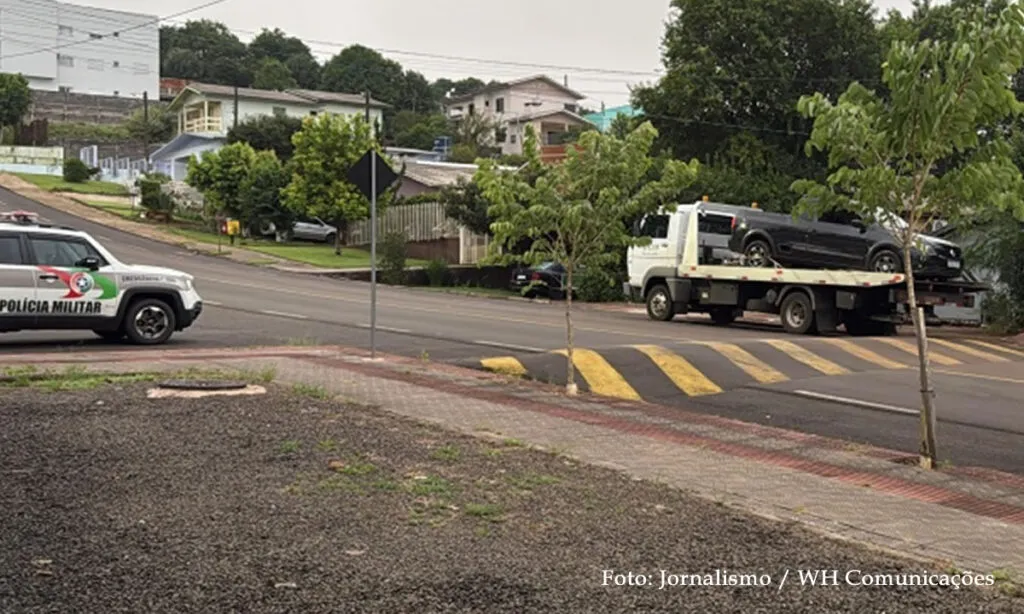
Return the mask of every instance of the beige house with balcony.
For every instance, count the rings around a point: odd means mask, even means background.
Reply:
[[[357,94],[338,93],[299,89],[280,91],[254,89],[193,82],[187,84],[168,106],[168,112],[177,114],[177,136],[151,155],[153,169],[171,176],[176,181],[184,180],[188,161],[192,156],[215,150],[226,143],[228,131],[235,125],[261,116],[280,115],[299,119],[326,113],[346,115],[366,115],[367,107],[365,97]],[[371,99],[369,106],[370,121],[382,128],[384,103]]]
[[[579,115],[580,103],[586,96],[545,75],[537,75],[504,83],[493,83],[473,93],[448,99],[445,103],[446,115],[453,118],[479,114],[492,119],[501,129],[494,142],[506,154],[521,154],[526,125],[533,126],[541,145],[559,145],[561,135],[575,128],[595,127],[591,122]]]

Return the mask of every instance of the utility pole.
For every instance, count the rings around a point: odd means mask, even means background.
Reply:
[[[143,110],[144,126],[143,135],[144,157],[144,172],[148,173],[149,169],[149,158],[150,154],[149,149],[149,134],[150,130],[149,115],[149,111],[148,90],[144,90],[143,95]]]
[[[234,100],[233,127],[237,129],[239,118],[239,88],[236,84],[234,87]]]
[[[365,98],[365,119],[368,125],[372,125],[371,118],[371,95],[368,89],[364,94]]]

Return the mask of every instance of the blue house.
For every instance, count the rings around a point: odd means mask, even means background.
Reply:
[[[599,131],[606,132],[610,127],[612,123],[619,114],[624,115],[628,117],[632,117],[641,114],[642,110],[634,108],[630,105],[623,105],[602,110],[601,112],[586,115],[584,118],[588,121],[596,125]]]

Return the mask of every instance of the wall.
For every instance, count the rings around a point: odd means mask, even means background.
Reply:
[[[64,156],[64,149],[57,147],[22,147],[0,146],[0,171],[39,174],[61,175]]]
[[[53,122],[81,122],[113,125],[121,123],[128,119],[135,110],[143,106],[143,99],[133,98],[45,91],[35,90],[32,94],[32,103],[26,121],[37,119],[47,119]]]
[[[153,100],[159,100],[159,31],[156,16],[130,13],[42,0],[0,0],[0,33],[3,39],[3,59],[0,71],[24,73],[34,89],[54,91],[67,87],[71,92],[117,96],[141,96],[145,90]],[[19,57],[9,56],[28,50],[60,46],[64,47]],[[116,37],[110,34],[118,30],[125,30]]]

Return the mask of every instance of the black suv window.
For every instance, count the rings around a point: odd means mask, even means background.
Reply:
[[[732,235],[732,223],[733,217],[729,215],[711,213],[707,213],[699,218],[698,225],[699,232],[713,234],[728,235]]]
[[[51,237],[36,237],[30,236],[29,241],[35,256],[36,264],[59,267],[74,267],[82,259],[90,256],[99,259],[101,264],[106,264],[101,255],[90,245],[86,242],[78,239]]]
[[[854,221],[860,220],[859,216],[852,212],[843,210],[831,210],[821,215],[818,221],[844,225],[852,225]]]
[[[21,251],[21,246],[19,237],[15,235],[0,236],[0,265],[21,265],[24,263]]]
[[[654,239],[664,239],[668,237],[669,215],[652,215],[647,217],[641,222],[639,235],[650,237]]]

